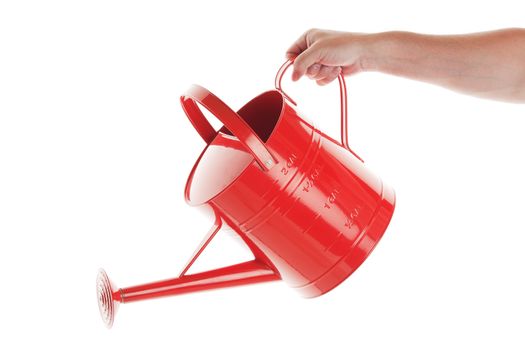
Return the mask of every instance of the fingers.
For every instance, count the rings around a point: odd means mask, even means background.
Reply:
[[[318,61],[320,57],[320,51],[316,49],[315,44],[301,53],[295,58],[294,65],[294,69],[292,75],[292,81],[296,81],[300,78],[306,73],[307,69]]]
[[[316,77],[319,72],[321,68],[321,65],[317,63],[312,65],[307,69],[306,75],[313,80],[315,76]]]
[[[322,59],[326,54],[326,50],[325,45],[320,44],[318,36],[319,31],[315,29],[311,29],[300,36],[286,52],[287,59],[294,59],[292,78],[293,81],[297,81],[305,74],[312,79],[316,80],[318,83],[323,84],[330,82],[341,72],[341,68],[335,65],[325,65],[321,64]]]
[[[296,57],[305,50],[306,50],[308,46],[307,37],[307,32],[305,32],[292,44],[286,52],[286,56],[288,59],[292,59]]]
[[[326,66],[315,63],[307,69],[306,75],[311,79],[316,81],[319,85],[325,85],[330,82],[334,80],[342,71],[340,67]]]
[[[333,70],[337,68],[338,67],[325,66],[323,65],[315,76],[311,77],[313,78],[311,79],[320,80],[327,78],[330,74],[331,75]]]
[[[332,68],[328,74],[324,77],[316,80],[317,84],[322,86],[327,84],[331,82],[337,78],[341,72],[342,71],[340,67],[329,67]]]

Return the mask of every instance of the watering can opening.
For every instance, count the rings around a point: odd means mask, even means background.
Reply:
[[[195,163],[186,183],[185,196],[188,203],[193,206],[200,205],[209,201],[219,194],[238,178],[254,160],[252,154],[240,143],[238,138],[224,125],[206,146]],[[285,102],[282,94],[275,90],[270,90],[259,95],[244,105],[237,113],[259,138],[263,142],[269,141],[282,116]]]
[[[280,119],[282,114],[284,99],[280,92],[273,90],[265,92],[254,98],[242,107],[237,113],[252,129],[264,143],[268,140]],[[225,126],[221,130],[226,134],[233,135]]]

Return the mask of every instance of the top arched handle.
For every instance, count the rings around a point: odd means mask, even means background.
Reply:
[[[220,120],[229,131],[238,138],[241,143],[253,156],[261,168],[266,171],[270,170],[277,162],[264,143],[245,121],[241,117],[222,101],[208,90],[201,86],[197,85],[192,85],[180,98],[183,109],[194,127],[207,144],[211,143],[217,134],[217,132],[212,126],[201,111],[197,104],[198,103],[203,106],[219,120]]]

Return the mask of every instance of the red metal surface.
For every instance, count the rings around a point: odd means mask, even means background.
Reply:
[[[113,305],[114,301],[127,302],[177,294],[281,279],[306,297],[314,297],[326,293],[343,281],[358,268],[374,248],[386,229],[394,211],[395,197],[393,190],[367,169],[359,157],[350,150],[346,131],[346,89],[343,75],[339,77],[341,96],[341,142],[332,139],[304,120],[295,108],[293,100],[281,90],[282,76],[292,62],[287,62],[279,71],[276,78],[276,90],[267,91],[250,101],[236,113],[209,91],[199,86],[192,86],[181,98],[181,104],[190,121],[207,145],[194,165],[186,184],[185,195],[188,204],[202,208],[212,208],[216,222],[180,274],[179,278],[106,292],[112,299],[102,305]],[[189,268],[219,230],[223,222],[227,223],[244,241],[253,252],[255,260],[228,267],[186,276]],[[215,131],[197,106],[201,104],[225,125],[220,130]]]
[[[348,149],[346,132],[342,131],[342,142],[337,142],[302,119],[293,105],[287,102],[292,99],[282,93],[280,82],[289,62],[279,72],[276,81],[277,90],[266,92],[249,102],[233,118],[243,119],[265,143],[266,148],[278,165],[264,172],[246,156],[250,150],[229,147],[231,133],[244,145],[243,137],[224,129],[219,130],[201,155],[190,175],[186,188],[186,199],[192,205],[210,205],[222,217],[228,219],[232,228],[247,241],[253,242],[271,262],[284,281],[308,297],[319,296],[339,284],[363,262],[381,237],[392,215],[395,201],[393,190],[367,169],[357,156]],[[198,90],[200,99],[206,98],[206,108],[220,119],[222,101],[202,87],[193,86],[192,91]],[[346,92],[344,79],[340,77],[342,126],[346,126]],[[182,97],[183,104],[190,100],[200,103],[193,92]],[[233,164],[233,172],[223,176],[229,164]],[[200,117],[187,113],[193,124]]]
[[[235,265],[190,275],[185,275],[179,278],[172,279],[121,289],[119,291],[122,302],[129,302],[160,297],[220,288],[222,288],[277,280],[280,278],[264,264],[258,261],[255,260]]]

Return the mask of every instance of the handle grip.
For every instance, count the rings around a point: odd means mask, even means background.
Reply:
[[[340,89],[341,125],[341,145],[349,151],[360,160],[363,162],[363,160],[353,151],[351,149],[348,142],[348,120],[347,97],[347,92],[345,79],[342,71],[338,76],[338,80]],[[289,67],[293,65],[294,59],[289,59],[281,66],[277,73],[275,80],[275,88],[282,93],[285,98],[289,100],[292,104],[297,105],[297,103],[287,94],[283,90],[281,85],[283,76]]]
[[[236,136],[244,147],[251,153],[261,168],[266,171],[270,170],[277,162],[264,143],[245,121],[235,112],[222,101],[208,90],[201,86],[197,85],[192,85],[180,99],[183,109],[194,127],[207,144],[211,143],[217,133],[203,114],[197,104],[197,102],[204,107],[226,126],[226,128]]]

